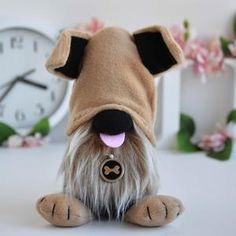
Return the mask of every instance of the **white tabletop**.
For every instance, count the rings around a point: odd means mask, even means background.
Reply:
[[[125,224],[102,222],[94,222],[84,226],[76,228],[58,228],[48,225],[36,212],[34,206],[37,199],[43,194],[59,191],[61,186],[61,180],[56,181],[57,171],[65,149],[65,144],[51,144],[42,148],[24,149],[0,149],[0,236],[17,235],[31,236],[38,235],[42,236],[79,235],[110,235],[114,236],[123,234],[136,236],[140,235],[177,236],[236,236],[236,158],[225,162],[222,162],[210,159],[201,154],[183,155],[168,151],[160,151],[157,157],[159,161],[158,167],[161,179],[160,193],[171,195],[178,197],[184,202],[186,209],[185,213],[178,219],[171,224],[161,228],[143,228],[131,225]]]

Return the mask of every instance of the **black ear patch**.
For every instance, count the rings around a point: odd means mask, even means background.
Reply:
[[[85,48],[88,42],[88,40],[83,38],[76,37],[72,37],[71,39],[70,52],[67,60],[65,65],[63,67],[57,68],[55,70],[61,73],[70,78],[78,78],[79,75],[81,70],[82,66],[83,57]]]
[[[160,73],[167,70],[174,65],[178,63],[177,62],[169,50],[165,42],[161,33],[159,32],[144,32],[142,33],[134,34],[134,38],[135,42],[137,48],[143,63],[148,70],[149,70],[151,74],[155,74]]]

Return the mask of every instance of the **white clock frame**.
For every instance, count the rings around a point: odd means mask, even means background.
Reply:
[[[69,101],[72,89],[73,83],[70,81],[65,81],[67,85],[65,95],[59,107],[49,118],[50,127],[52,128],[56,127],[59,123],[59,122],[63,120],[63,119],[66,115],[68,113]],[[53,37],[49,35],[50,34],[40,29],[39,30],[34,27],[30,26],[31,27],[24,25],[12,25],[6,26],[6,25],[3,27],[0,26],[0,32],[10,29],[22,29],[30,31],[35,32],[45,37],[55,44],[55,40],[52,38],[56,38],[55,36]],[[21,128],[17,129],[17,131],[22,134],[28,132],[28,128]]]
[[[157,110],[157,120],[155,130],[156,135],[157,139],[157,147],[165,149],[172,149],[176,148],[176,135],[179,130],[180,121],[181,103],[180,105],[181,97],[181,88],[182,70],[187,66],[192,66],[192,61],[187,61],[183,66],[174,69],[166,73],[161,77],[157,79],[156,85],[159,92],[158,97],[159,100]],[[233,105],[236,109],[236,59],[225,59],[225,65],[229,66],[233,71],[234,86],[233,91]]]

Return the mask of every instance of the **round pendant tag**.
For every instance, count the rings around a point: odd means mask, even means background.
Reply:
[[[122,178],[123,174],[124,174],[124,170],[123,165],[119,162],[115,160],[111,159],[107,159],[101,164],[100,169],[100,174],[103,180],[107,182],[115,182]]]

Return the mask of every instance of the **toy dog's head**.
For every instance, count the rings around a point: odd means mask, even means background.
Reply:
[[[65,173],[65,190],[77,196],[94,210],[95,214],[104,209],[110,217],[113,207],[119,214],[128,206],[130,202],[148,193],[155,192],[157,183],[156,178],[156,172],[153,167],[152,157],[148,153],[148,146],[155,145],[154,130],[156,103],[156,92],[153,75],[160,74],[181,62],[183,57],[180,49],[167,29],[160,26],[155,26],[140,30],[131,35],[127,31],[117,28],[107,28],[92,36],[77,30],[68,30],[62,33],[58,43],[47,63],[48,70],[66,79],[75,79],[70,104],[70,115],[67,133],[71,138],[63,168]],[[118,162],[106,166],[100,167],[108,159],[114,159]]]

